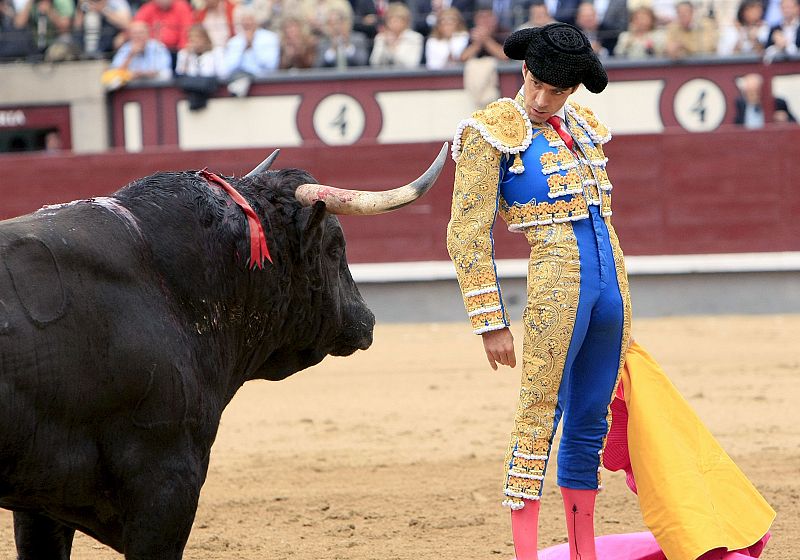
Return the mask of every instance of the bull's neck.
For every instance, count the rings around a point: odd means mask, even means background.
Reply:
[[[119,200],[137,220],[151,265],[169,305],[185,332],[200,367],[209,369],[227,402],[243,382],[252,377],[273,350],[268,343],[274,299],[263,296],[270,293],[279,299],[282,291],[278,276],[268,263],[264,269],[251,269],[240,261],[242,244],[240,237],[247,234],[247,229],[238,232],[235,224],[205,223],[197,208],[179,199],[167,199],[156,209],[154,200],[147,197],[121,195]]]

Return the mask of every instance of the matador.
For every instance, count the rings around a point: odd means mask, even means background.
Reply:
[[[527,304],[523,314],[524,335],[519,403],[504,465],[504,505],[510,506],[512,532],[518,560],[536,559],[539,503],[555,431],[563,416],[563,433],[559,448],[557,482],[561,489],[566,513],[571,558],[595,559],[593,517],[595,496],[601,485],[599,472],[609,424],[609,410],[629,342],[630,300],[622,253],[612,223],[611,188],[603,146],[612,136],[589,108],[568,100],[581,84],[592,93],[600,93],[609,82],[605,70],[582,31],[563,22],[514,32],[503,45],[506,55],[522,62],[523,85],[517,97],[499,99],[460,123],[452,146],[456,169],[451,215],[446,241],[474,332],[482,336],[490,366],[516,364],[513,341],[495,267],[492,228],[498,213],[510,230],[524,234],[531,248],[528,270]]]

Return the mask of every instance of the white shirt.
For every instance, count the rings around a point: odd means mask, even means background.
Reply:
[[[456,32],[450,39],[429,37],[425,43],[426,65],[427,69],[441,69],[453,65],[455,61],[459,61],[461,53],[466,47],[469,41],[469,33],[465,31],[463,32]]]
[[[569,129],[567,123],[566,115],[565,106],[562,106],[553,116],[558,116],[561,120],[561,129],[567,132],[569,136],[574,138]]]
[[[185,48],[180,50],[177,54],[175,73],[179,75],[211,77],[221,77],[224,72],[224,51],[220,48],[215,48],[199,55]]]
[[[747,29],[731,25],[724,29],[721,34],[718,44],[717,53],[722,56],[728,56],[734,54],[737,43],[740,45],[740,54],[758,54],[757,45],[750,39]],[[759,27],[757,39],[762,45],[765,44],[769,33],[769,27],[764,23]]]
[[[424,39],[422,35],[410,29],[406,29],[401,34],[397,43],[391,49],[388,45],[384,34],[380,33],[375,37],[373,49],[368,63],[372,66],[389,66],[409,68],[419,67],[422,57]]]
[[[747,104],[745,107],[744,119],[743,126],[748,129],[760,129],[764,127],[765,123],[765,118],[763,110],[760,106]]]
[[[257,78],[262,78],[268,75],[278,68],[280,53],[280,40],[276,33],[263,29],[256,29],[251,47],[247,48],[245,36],[241,33],[236,35],[229,40],[226,46],[224,58],[225,72],[224,76],[229,77],[239,71],[248,73]]]

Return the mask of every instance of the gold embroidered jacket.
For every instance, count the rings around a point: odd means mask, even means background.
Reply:
[[[572,102],[565,104],[566,124],[575,141],[575,152],[570,151],[555,130],[547,124],[532,126],[519,97],[499,99],[460,123],[453,142],[453,158],[456,162],[454,190],[447,240],[448,251],[454,263],[466,308],[476,334],[509,326],[496,274],[492,230],[498,211],[511,231],[521,231],[532,226],[588,218],[588,205],[598,205],[602,216],[611,216],[610,184],[605,168],[607,162],[601,146],[611,138],[608,130],[589,109]]]

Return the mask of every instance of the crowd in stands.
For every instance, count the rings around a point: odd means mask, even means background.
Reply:
[[[136,0],[0,0],[0,59],[42,59],[52,61],[101,57],[112,61],[103,83],[112,88],[136,79],[184,78],[186,88],[199,91],[197,102],[202,107],[202,92],[211,78],[225,81],[234,95],[245,95],[251,81],[281,70],[321,67],[345,68],[359,66],[439,69],[461,65],[477,59],[505,60],[501,44],[512,30],[561,20],[582,28],[601,57],[634,59],[663,58],[676,60],[694,56],[728,56],[742,54],[762,56],[767,62],[797,55],[800,48],[800,0],[245,0]]]

